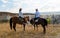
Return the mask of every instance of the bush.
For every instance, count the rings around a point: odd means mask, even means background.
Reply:
[[[51,21],[50,18],[48,18],[46,19],[49,24],[50,24]]]
[[[8,20],[0,20],[0,23],[8,22]]]

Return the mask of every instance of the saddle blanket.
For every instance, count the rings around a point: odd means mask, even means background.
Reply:
[[[36,19],[35,22],[38,22],[38,19]]]

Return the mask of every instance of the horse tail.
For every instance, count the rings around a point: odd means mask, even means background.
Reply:
[[[12,18],[10,18],[10,29],[12,29]]]

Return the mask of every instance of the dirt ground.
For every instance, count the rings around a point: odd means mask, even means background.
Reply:
[[[33,25],[31,25],[27,24],[24,32],[23,30],[23,26],[18,24],[16,26],[16,31],[17,29],[16,33],[15,31],[10,29],[9,24],[10,23],[0,23],[0,38],[60,38],[60,24],[53,24],[55,25],[51,24],[48,24],[48,27],[46,29],[46,34],[43,34],[43,27],[42,29],[41,24],[38,28],[38,32],[36,28],[36,30],[33,29]]]

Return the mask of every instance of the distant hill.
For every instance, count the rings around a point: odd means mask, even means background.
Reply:
[[[60,15],[60,12],[40,12],[41,15],[54,15],[52,14],[56,15]],[[34,15],[36,13],[22,13],[25,15]],[[18,13],[7,12],[0,12],[1,13],[5,13],[9,14],[7,13],[12,14],[20,14]]]
[[[4,14],[19,14],[17,13],[6,12],[0,12],[1,15],[1,13]],[[34,15],[34,13],[22,13],[25,15]]]

